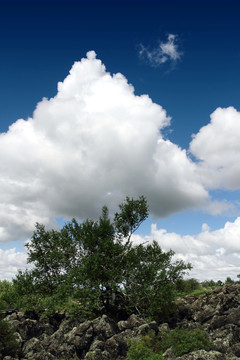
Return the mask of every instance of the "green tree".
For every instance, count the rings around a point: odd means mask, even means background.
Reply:
[[[232,278],[228,276],[225,281],[226,286],[227,285],[234,284],[235,283],[233,279]]]
[[[71,269],[74,268],[77,257],[77,250],[72,238],[71,234],[69,231],[68,226],[63,227],[60,231],[54,230],[47,231],[43,225],[37,223],[36,228],[31,239],[31,241],[26,244],[28,255],[28,263],[32,263],[34,267],[30,272],[36,286],[36,288],[41,288],[41,291],[45,293],[45,295],[52,295],[58,286],[66,280],[66,277]]]
[[[214,280],[206,280],[202,282],[201,281],[201,286],[205,288],[214,288],[218,285],[217,284]]]
[[[135,246],[130,250],[128,254],[124,285],[129,304],[142,315],[155,318],[170,315],[172,309],[174,308],[168,305],[172,304],[176,294],[174,285],[187,271],[191,269],[191,265],[183,263],[183,261],[171,261],[174,254],[173,250],[164,253],[157,242],[154,240],[152,244]]]
[[[4,281],[0,281],[0,310],[8,309],[9,308],[12,306],[12,283],[6,280],[2,280]]]
[[[148,216],[148,206],[145,197],[141,196],[138,200],[127,197],[123,203],[119,205],[119,210],[111,220],[106,205],[102,209],[102,213],[97,221],[90,220],[80,223],[75,219],[68,223],[59,231],[54,230],[48,231],[42,225],[38,224],[30,242],[27,244],[28,262],[34,265],[32,269],[18,275],[14,282],[15,289],[24,296],[24,290],[28,301],[32,298],[36,304],[36,295],[54,297],[55,301],[71,298],[76,298],[84,309],[89,309],[97,313],[102,312],[115,314],[118,308],[129,312],[138,311],[141,315],[153,316],[167,308],[174,298],[174,289],[173,284],[181,278],[185,272],[191,268],[189,264],[185,264],[181,261],[172,262],[174,251],[163,252],[158,243],[134,245],[132,241],[132,235]]]
[[[176,286],[176,290],[182,294],[186,293],[187,294],[191,293],[192,292],[201,288],[201,284],[199,283],[197,279],[191,278],[189,279],[181,279],[177,281]]]

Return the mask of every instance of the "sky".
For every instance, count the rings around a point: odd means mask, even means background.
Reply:
[[[27,256],[24,245],[32,236],[36,222],[42,223],[48,228],[57,228],[74,217],[81,221],[87,218],[97,219],[103,205],[107,205],[112,215],[126,196],[137,198],[141,195],[146,196],[150,210],[150,216],[133,237],[134,243],[157,241],[165,251],[174,250],[176,259],[181,259],[194,265],[189,276],[200,280],[224,280],[229,276],[236,280],[240,270],[240,80],[240,28],[239,21],[240,1],[133,0],[97,1],[50,0],[46,1],[0,0],[0,159],[0,280],[13,278],[19,269],[25,269]]]

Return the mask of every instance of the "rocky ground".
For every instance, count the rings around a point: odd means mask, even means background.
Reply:
[[[148,323],[134,314],[125,321],[116,322],[105,315],[90,321],[82,321],[77,318],[70,318],[63,313],[58,313],[48,319],[42,317],[38,318],[34,313],[14,313],[5,317],[15,329],[17,338],[21,346],[21,351],[17,359],[35,360],[68,359],[75,356],[79,359],[104,360],[110,360],[125,357],[129,344],[129,340],[143,335],[152,330],[156,333],[170,330],[170,326],[166,323],[158,324],[154,322]],[[210,294],[206,294],[198,298],[193,296],[182,299],[179,312],[175,320],[174,326],[191,329],[201,329],[205,331],[212,345],[209,351],[201,350],[190,353],[177,358],[179,360],[199,360],[203,359],[214,360],[233,360],[240,359],[240,284],[224,286]],[[170,347],[163,355],[166,360],[174,360],[176,358]],[[13,360],[9,356],[3,360]]]

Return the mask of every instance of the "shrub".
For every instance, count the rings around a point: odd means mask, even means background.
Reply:
[[[147,335],[136,341],[132,342],[132,343],[127,353],[127,358],[130,360],[163,360],[163,359],[162,355],[157,353],[153,350],[152,343],[154,337],[151,333]]]
[[[190,330],[175,328],[177,329],[172,330],[169,334],[164,345],[165,349],[164,350],[170,347],[172,347],[174,352],[177,357],[190,352],[202,349],[207,350],[208,350],[210,346],[210,342],[209,341],[206,337],[203,331],[199,329],[192,331],[188,331]]]
[[[201,285],[203,288],[216,288],[214,287],[218,286],[220,285],[213,280],[206,280],[202,282]]]
[[[188,279],[179,279],[176,283],[176,290],[181,294],[188,294],[201,288],[201,284],[196,279],[192,278]]]
[[[0,281],[0,310],[4,310],[14,306],[14,300],[15,300],[13,292],[13,288],[12,283],[6,280],[2,280],[4,281]]]
[[[205,336],[204,332],[199,329],[192,331],[177,328],[168,333],[161,333],[157,335],[151,332],[147,335],[132,343],[128,351],[127,355],[129,360],[159,360],[163,359],[162,355],[170,346],[177,357],[181,356],[190,352],[202,349],[207,350],[210,348],[210,344],[209,340]]]
[[[0,318],[0,359],[4,358],[6,356],[15,356],[17,353],[19,349],[19,345],[14,335],[14,331],[11,327],[10,324],[5,321],[4,320],[2,315]]]

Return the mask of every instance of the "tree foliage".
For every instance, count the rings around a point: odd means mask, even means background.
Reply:
[[[110,314],[116,314],[119,310],[128,313],[137,312],[142,315],[155,317],[159,314],[164,312],[174,297],[174,285],[191,266],[180,261],[172,261],[174,251],[163,252],[157,242],[146,244],[135,245],[132,240],[132,235],[148,216],[148,206],[145,197],[141,196],[138,200],[127,197],[123,203],[119,205],[119,210],[112,220],[105,205],[97,222],[89,219],[81,223],[75,219],[64,225],[60,231],[52,230],[48,232],[42,224],[37,224],[31,240],[26,246],[28,253],[28,262],[33,265],[32,269],[18,275],[14,282],[15,289],[29,302],[36,306],[41,295],[52,299],[56,302],[71,299],[76,300],[80,308],[97,313],[104,312]]]

